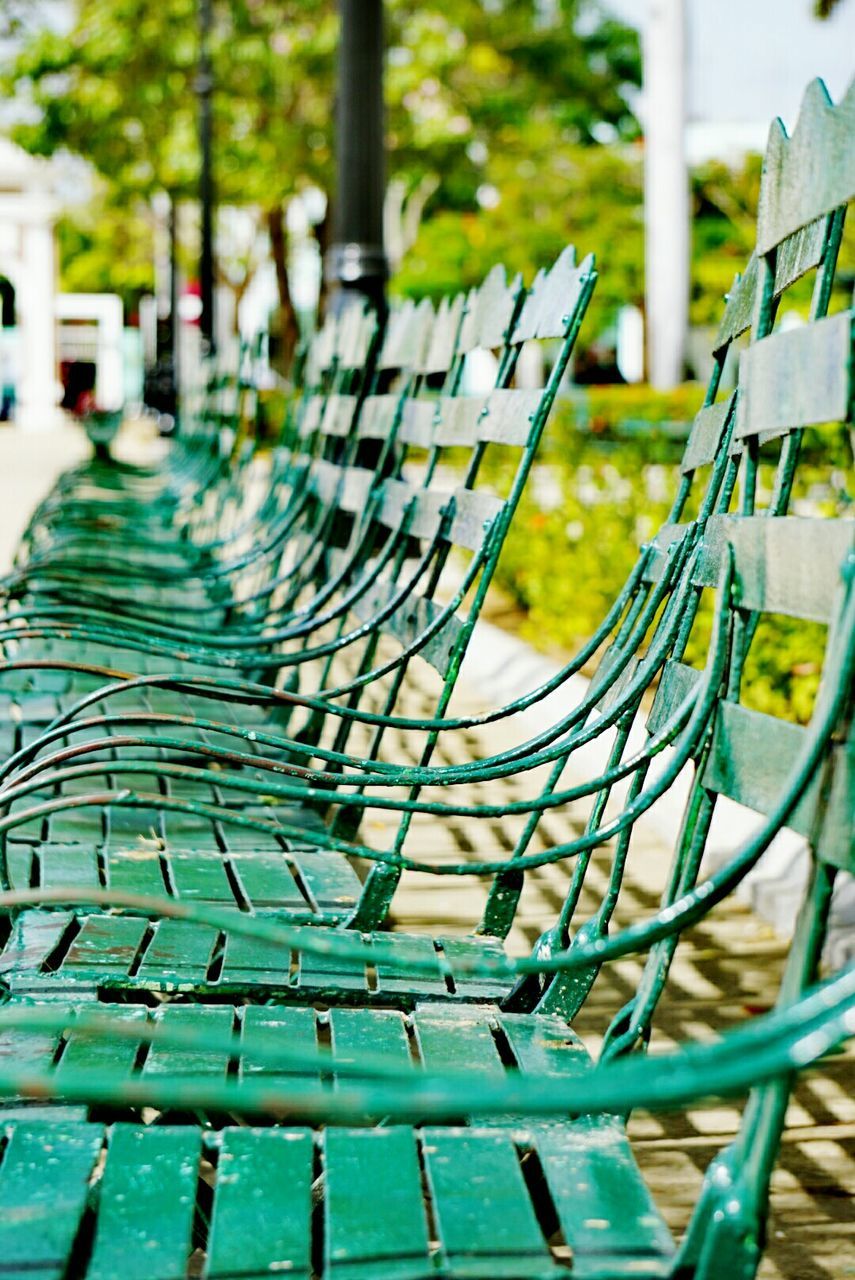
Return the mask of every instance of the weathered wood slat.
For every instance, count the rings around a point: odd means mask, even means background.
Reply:
[[[465,295],[460,293],[451,297],[443,296],[436,310],[436,317],[425,352],[416,362],[416,371],[425,375],[446,373],[452,366],[455,356],[457,338],[465,305]]]
[[[821,217],[787,237],[778,247],[775,257],[774,291],[777,296],[793,283],[821,262],[826,242],[828,223],[827,217]]]
[[[342,438],[348,436],[352,427],[356,410],[358,399],[355,395],[333,394],[327,397],[320,429],[323,436]]]
[[[735,400],[735,392],[731,394],[723,400],[701,409],[695,417],[681,463],[681,471],[684,475],[692,472],[701,466],[708,465],[715,461]]]
[[[433,443],[442,447],[474,447],[479,437],[479,423],[487,402],[487,396],[474,396],[447,397],[440,399],[437,405],[437,416],[433,431]]]
[[[842,590],[841,570],[847,555],[855,546],[855,519],[829,520],[791,517],[783,520],[761,517],[731,518],[723,522],[733,553],[739,603],[746,608],[827,623]]]
[[[524,447],[531,436],[534,417],[541,407],[543,398],[541,391],[519,390],[494,390],[487,401],[485,412],[478,425],[478,438],[484,442],[520,447]]]
[[[664,727],[670,717],[684,701],[689,694],[696,690],[703,674],[699,671],[682,662],[670,660],[664,666],[651,710],[648,716],[646,726],[648,733],[655,735]]]
[[[356,424],[357,435],[361,439],[385,440],[391,435],[401,404],[401,396],[390,393],[381,395],[376,394],[367,397],[363,402]]]
[[[433,442],[433,425],[439,401],[421,398],[407,400],[403,408],[401,423],[398,433],[398,440],[414,448],[429,449]]]
[[[593,271],[593,259],[590,254],[577,265],[574,247],[568,246],[548,272],[539,272],[529,291],[513,331],[513,342],[518,343],[526,340],[556,338],[565,333],[572,314]]]
[[[736,338],[746,331],[752,325],[758,274],[758,260],[756,254],[752,254],[743,273],[736,278],[726,298],[726,307],[714,342],[713,351],[717,356]]]
[[[768,814],[783,797],[788,779],[805,747],[807,730],[802,726],[782,721],[733,703],[723,703],[718,712],[711,751],[704,773],[704,782],[707,787],[763,814]],[[848,870],[855,870],[855,850],[852,843],[852,798],[855,793],[855,744],[851,741],[833,746],[827,765],[813,780],[787,821],[788,827],[811,840],[818,857]]]
[[[506,339],[521,287],[521,279],[518,275],[508,284],[504,267],[498,265],[493,267],[479,287],[471,291],[467,299],[467,309],[461,329],[458,345],[460,351],[467,353],[479,348],[493,350],[502,346]]]

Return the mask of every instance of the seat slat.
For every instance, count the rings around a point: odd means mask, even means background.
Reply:
[[[204,979],[209,964],[211,960],[217,936],[216,931],[207,926],[201,926],[195,922],[173,919],[163,919],[156,926],[154,935],[137,972],[142,985],[153,983],[156,989],[179,989]]]
[[[416,1038],[427,1071],[462,1071],[476,1069],[486,1075],[499,1076],[504,1075],[504,1067],[492,1031],[492,1026],[496,1021],[497,1010],[436,1007],[426,1004],[419,1006],[413,1018]]]
[[[392,1127],[373,1130],[327,1129],[324,1135],[325,1193],[325,1280],[425,1280],[435,1272],[431,1260],[416,1144],[411,1128]]]
[[[373,1056],[381,1053],[391,1068],[396,1068],[403,1074],[414,1068],[403,1016],[399,1011],[388,1009],[337,1009],[330,1011],[332,1052],[336,1064],[358,1064],[363,1053]],[[346,1086],[353,1081],[353,1077],[346,1074],[336,1078],[336,1084]]]
[[[268,1045],[271,1037],[279,1038],[287,1048],[313,1054],[317,1052],[316,1013],[313,1008],[289,1006],[279,1007],[247,1006],[244,1011],[242,1027],[242,1046],[239,1070],[240,1078],[253,1077],[263,1074],[270,1083],[307,1074],[302,1071],[271,1065],[270,1061],[259,1056],[256,1046],[263,1036]]]
[[[67,1263],[88,1198],[90,1176],[102,1145],[103,1127],[63,1123],[55,1119],[52,1124],[37,1123],[15,1125],[0,1166],[0,1254],[4,1276],[11,1280],[31,1280],[34,1274],[47,1280],[58,1280],[67,1275]]]
[[[311,1196],[313,1149],[312,1135],[308,1130],[230,1129],[223,1136],[218,1156],[216,1190],[204,1273],[205,1280],[225,1280],[234,1277],[259,1278],[282,1273],[295,1280],[309,1280],[311,1273]]]
[[[112,1131],[101,1185],[93,1251],[86,1274],[88,1280],[114,1280],[118,1275],[131,1280],[184,1280],[187,1272],[201,1148],[199,1129],[195,1127],[142,1127],[118,1124]]]
[[[443,1265],[459,1280],[498,1280],[502,1277],[524,1278],[536,1277],[540,1280],[552,1274],[551,1258],[531,1205],[513,1142],[508,1134],[498,1132],[427,1128],[423,1136],[424,1163],[441,1240]]]
[[[139,1048],[139,1042],[129,1038],[92,1036],[71,1029],[65,1048],[56,1068],[57,1077],[61,1082],[64,1073],[70,1070],[96,1072],[105,1069],[128,1077],[132,1073]],[[106,1014],[125,1023],[143,1025],[147,1020],[147,1010],[135,1007],[113,1006],[108,1009],[93,1003],[92,1012]]]
[[[632,1276],[659,1277],[670,1276],[674,1247],[670,1232],[655,1205],[635,1163],[622,1123],[610,1116],[577,1121],[574,1125],[546,1126],[536,1132],[534,1142],[565,1238],[573,1251],[573,1277],[598,1277],[623,1273],[627,1259],[632,1259]]]
[[[153,1043],[143,1065],[143,1076],[224,1076],[228,1066],[228,1055],[203,1048],[195,1049],[172,1045]],[[231,1030],[234,1016],[231,1007],[212,1005],[168,1004],[160,1007],[155,1016],[156,1022],[167,1030],[210,1032],[226,1035]]]

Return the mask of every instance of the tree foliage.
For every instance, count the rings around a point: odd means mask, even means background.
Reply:
[[[534,145],[535,160],[585,148],[599,138],[632,139],[638,130],[628,102],[641,74],[636,34],[588,0],[558,0],[550,7],[533,0],[449,0],[445,3],[387,0],[389,173],[403,205],[411,192],[422,202],[427,225],[438,224],[451,212],[464,217],[475,212],[489,172],[509,169]],[[110,184],[116,201],[147,197],[163,187],[178,198],[194,196],[198,163],[194,90],[198,52],[197,0],[77,0],[75,21],[68,35],[43,28],[26,39],[5,76],[5,86],[29,99],[29,117],[15,129],[16,140],[33,153],[49,155],[63,148],[87,157]],[[256,206],[274,241],[287,203],[311,185],[333,195],[333,102],[338,21],[333,0],[216,0],[212,51],[215,79],[216,184],[221,202]],[[548,181],[549,199],[568,207],[568,190],[560,187],[562,162]],[[287,263],[278,262],[280,281],[287,290]]]

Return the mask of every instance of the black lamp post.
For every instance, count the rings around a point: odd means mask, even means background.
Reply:
[[[204,355],[215,354],[213,221],[214,191],[212,164],[212,99],[214,83],[209,46],[209,40],[212,24],[212,0],[199,0],[199,58],[196,85],[199,107],[199,135],[201,159],[199,189],[201,212],[200,289],[201,314],[200,325]]]
[[[333,242],[326,256],[326,276],[332,288],[332,305],[339,308],[353,298],[366,298],[381,311],[385,311],[385,284],[389,272],[383,242],[383,211],[385,182],[383,82],[384,45],[382,0],[339,0],[341,23],[338,63],[337,134],[337,188],[333,213]]]

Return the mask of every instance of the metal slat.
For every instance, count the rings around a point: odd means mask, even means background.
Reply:
[[[311,1273],[310,1257],[311,1197],[313,1144],[310,1130],[230,1129],[224,1133],[218,1157],[215,1195],[204,1274],[205,1280],[244,1277],[249,1280],[282,1273],[295,1280],[309,1280]]]
[[[326,1129],[323,1140],[325,1175],[325,1257],[324,1280],[423,1280],[435,1273],[430,1257],[426,1215],[424,1207],[415,1137],[410,1128],[392,1127],[372,1130]],[[366,1191],[370,1192],[370,1205],[366,1201]]]
[[[93,1251],[85,1280],[153,1280],[183,1280],[187,1273],[201,1149],[200,1131],[194,1127],[145,1127],[117,1125],[110,1134],[107,1157],[101,1185]]]
[[[97,1125],[54,1123],[18,1123],[12,1129],[0,1170],[0,1255],[3,1276],[10,1280],[30,1280],[34,1275],[49,1280],[59,1280],[67,1274],[67,1263],[88,1198],[90,1177],[103,1140],[104,1127]]]
[[[775,333],[753,344],[741,353],[735,435],[740,439],[755,435],[770,436],[813,424],[846,421],[850,413],[852,398],[852,377],[850,353],[852,338],[852,312],[842,312],[795,329]]]
[[[224,1076],[228,1066],[228,1057],[220,1052],[153,1043],[143,1066],[143,1076]],[[197,1031],[203,1036],[208,1032],[225,1035],[231,1031],[234,1016],[231,1007],[217,1005],[170,1004],[161,1006],[155,1016],[156,1022],[167,1030]]]
[[[459,1280],[542,1279],[552,1274],[551,1258],[533,1210],[513,1142],[508,1134],[500,1132],[429,1128],[423,1131],[423,1156],[441,1243],[442,1265]]]
[[[565,1237],[573,1252],[573,1277],[594,1277],[623,1273],[630,1258],[632,1276],[661,1277],[672,1274],[673,1241],[637,1169],[623,1125],[609,1116],[537,1130],[534,1142]]]

